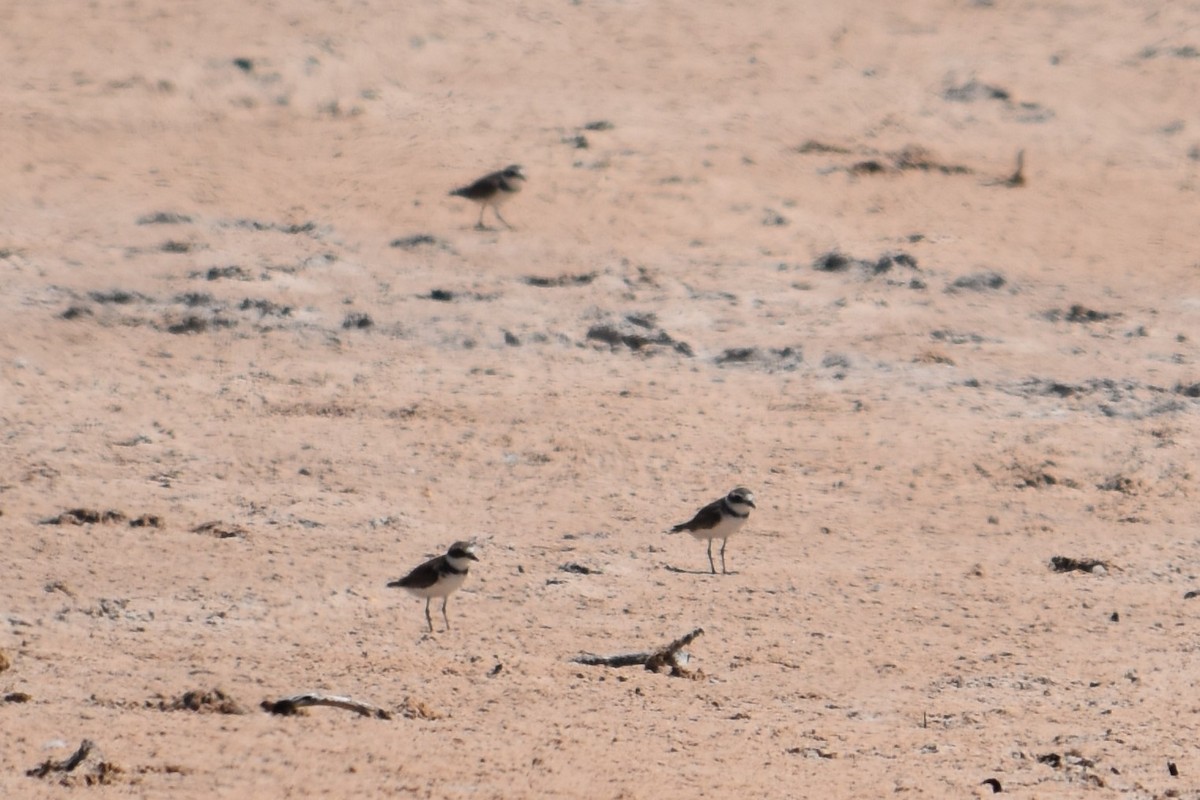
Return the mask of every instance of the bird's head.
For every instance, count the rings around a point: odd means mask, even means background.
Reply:
[[[456,569],[465,569],[469,561],[477,561],[479,560],[474,551],[474,544],[466,541],[460,541],[454,543],[447,552],[446,557]]]
[[[727,503],[736,509],[749,508],[756,508],[754,495],[752,491],[744,487],[738,487],[729,492],[726,498]]]

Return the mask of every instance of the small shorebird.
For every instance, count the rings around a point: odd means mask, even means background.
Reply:
[[[725,551],[728,537],[739,530],[749,517],[750,509],[756,508],[753,492],[743,487],[738,487],[729,492],[726,496],[703,507],[687,522],[676,525],[670,529],[672,533],[686,531],[696,538],[708,540],[708,557],[712,573],[716,574],[712,553],[712,543],[714,539],[722,539],[720,553],[722,564],[722,574],[726,574]]]
[[[425,613],[430,632],[434,631],[430,611],[431,598],[439,597],[443,598],[442,611],[447,631],[450,627],[446,610],[449,595],[461,587],[467,576],[470,562],[479,560],[474,552],[474,544],[463,541],[453,543],[446,554],[432,559],[421,564],[404,577],[388,583],[388,587],[404,588],[416,597],[426,598]]]
[[[490,205],[498,220],[511,230],[512,226],[499,214],[499,206],[519,191],[526,178],[519,165],[511,165],[501,170],[488,174],[468,185],[451,191],[449,195],[466,198],[480,204],[480,215],[475,229],[486,230],[483,221],[484,212]]]

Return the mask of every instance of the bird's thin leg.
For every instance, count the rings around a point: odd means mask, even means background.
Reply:
[[[500,215],[499,211],[497,206],[493,206],[493,210],[495,215],[499,221],[505,225],[509,230],[513,230],[512,226]]]
[[[727,574],[725,560],[725,550],[727,542],[727,539],[723,539],[721,548],[720,553],[722,564],[722,574]]]
[[[712,539],[709,539],[707,552],[710,563],[710,567],[712,574],[716,575],[715,566],[713,561],[712,552]]]
[[[447,614],[447,610],[448,596],[443,599],[442,611],[444,620],[446,626],[446,630],[449,631],[451,626],[450,625]]]
[[[429,631],[432,632],[433,628],[432,621],[430,613],[430,598],[427,598],[425,609],[425,614],[429,627]]]
[[[480,209],[480,213],[476,227],[475,225],[476,230],[486,230],[486,226],[484,225],[483,220],[484,213],[486,209],[486,204],[481,204]]]

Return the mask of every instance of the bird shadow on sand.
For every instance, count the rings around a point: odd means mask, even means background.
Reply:
[[[680,574],[700,575],[716,577],[720,575],[707,570],[696,570],[679,567],[669,564],[665,564],[663,568],[668,571]],[[740,573],[734,571],[730,571],[722,574],[732,576]]]

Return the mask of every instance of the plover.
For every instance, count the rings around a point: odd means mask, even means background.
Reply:
[[[729,492],[726,496],[703,507],[687,522],[676,525],[670,529],[672,533],[686,531],[692,534],[696,539],[708,539],[708,557],[712,573],[716,574],[712,553],[712,543],[714,539],[722,539],[720,553],[722,564],[722,573],[726,574],[725,551],[728,537],[739,530],[749,517],[750,509],[756,508],[753,492],[743,487],[738,487]]]
[[[459,196],[481,204],[480,215],[475,229],[486,230],[483,221],[484,210],[491,205],[497,219],[511,230],[511,225],[499,214],[499,206],[519,191],[526,178],[519,165],[511,165],[501,170],[488,174],[468,185],[451,191],[449,196]]]
[[[473,544],[463,541],[458,541],[451,545],[446,554],[427,561],[417,567],[404,577],[388,583],[387,587],[396,587],[405,589],[415,596],[426,599],[425,614],[431,633],[433,628],[430,612],[431,598],[439,597],[443,598],[442,611],[447,630],[451,629],[446,610],[449,595],[462,586],[467,576],[470,561],[478,561]]]

